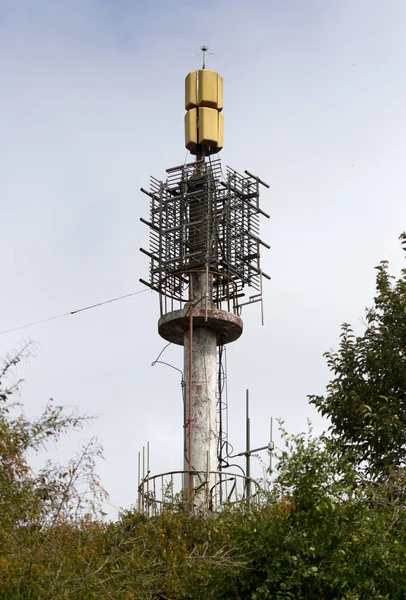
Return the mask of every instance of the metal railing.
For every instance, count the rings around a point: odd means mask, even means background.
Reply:
[[[226,505],[242,503],[259,503],[262,489],[257,481],[242,474],[223,471],[170,471],[165,473],[154,475],[147,475],[140,483],[138,489],[138,509],[144,514],[152,516],[166,509],[185,506],[192,510],[204,510],[216,512],[220,510]],[[199,480],[192,490],[183,485],[191,475]],[[215,475],[216,484],[209,489],[209,475]]]

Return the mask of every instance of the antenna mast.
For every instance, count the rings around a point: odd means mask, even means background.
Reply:
[[[259,236],[260,218],[270,218],[259,206],[260,186],[270,187],[257,177],[246,171],[243,175],[228,167],[224,175],[219,158],[211,158],[223,148],[224,129],[223,104],[223,79],[218,73],[206,69],[207,46],[201,46],[203,68],[189,73],[185,81],[185,146],[196,159],[190,163],[168,169],[165,182],[151,177],[150,190],[140,189],[150,198],[150,220],[140,219],[151,229],[149,250],[140,250],[150,258],[149,281],[139,280],[158,293],[160,304],[159,334],[166,340],[184,347],[184,380],[185,384],[184,437],[185,447],[183,488],[189,499],[191,508],[216,506],[230,496],[223,484],[226,480],[218,454],[217,398],[218,394],[217,348],[233,342],[241,336],[243,328],[241,309],[243,305],[262,301],[262,278],[270,278],[261,270],[260,249],[269,247]],[[241,302],[249,289],[248,301]]]

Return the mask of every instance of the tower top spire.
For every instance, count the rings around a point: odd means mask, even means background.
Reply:
[[[208,52],[209,48],[207,45],[204,45],[200,47],[201,52],[198,54],[202,54],[202,69],[206,69],[206,55],[213,55],[213,53]]]
[[[202,61],[202,69],[205,69],[206,67],[206,54],[208,51],[208,46],[204,45],[202,47],[201,45]]]

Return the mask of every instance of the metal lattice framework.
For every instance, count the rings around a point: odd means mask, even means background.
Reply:
[[[150,221],[140,220],[150,227],[149,251],[141,249],[150,259],[150,273],[149,282],[141,281],[164,296],[183,302],[187,300],[190,272],[205,270],[213,275],[213,303],[224,301],[225,281],[230,282],[226,293],[235,301],[244,295],[244,287],[252,288],[255,298],[261,295],[262,285],[262,276],[269,278],[260,267],[260,246],[270,247],[259,238],[260,216],[269,217],[259,206],[259,185],[269,186],[247,171],[242,175],[227,166],[225,177],[219,159],[207,161],[203,160],[169,169],[166,181],[160,181],[151,176],[150,191],[140,189],[150,197]]]

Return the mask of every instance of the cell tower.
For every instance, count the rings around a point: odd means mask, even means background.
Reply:
[[[139,280],[158,293],[160,306],[159,333],[165,340],[184,347],[183,389],[184,413],[184,462],[183,471],[173,472],[182,477],[182,487],[194,507],[205,506],[214,509],[230,498],[230,481],[235,481],[225,469],[222,454],[224,447],[225,429],[222,423],[221,378],[219,371],[224,346],[237,340],[244,330],[241,315],[242,306],[260,301],[262,313],[262,280],[270,277],[261,270],[260,247],[270,248],[259,236],[260,216],[269,217],[259,206],[259,186],[270,187],[256,176],[247,171],[243,175],[228,167],[223,172],[220,160],[214,157],[223,147],[223,78],[217,73],[206,69],[204,57],[208,47],[203,47],[203,68],[188,74],[185,81],[185,145],[196,161],[167,169],[167,180],[161,181],[151,177],[150,190],[140,189],[150,200],[149,220],[140,220],[150,228],[149,250],[140,250],[150,258],[149,281]],[[159,476],[163,484],[164,475],[150,477],[149,466],[140,483],[141,506],[151,505],[154,509],[161,501],[156,487]],[[240,496],[251,494],[252,486],[246,475],[240,476],[243,486]]]

